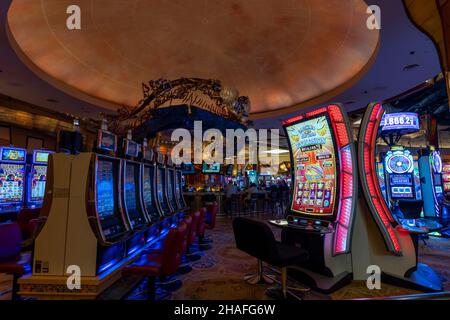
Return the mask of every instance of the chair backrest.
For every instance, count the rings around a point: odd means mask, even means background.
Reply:
[[[235,218],[233,221],[233,229],[237,248],[258,259],[269,263],[279,258],[276,246],[276,241],[272,232],[268,225],[266,223],[246,218]]]
[[[162,249],[162,258],[161,269],[163,275],[170,275],[176,272],[179,266],[181,259],[181,255],[180,246],[178,241],[178,228],[171,228],[168,233],[164,241]]]
[[[191,215],[192,219],[191,227],[190,227],[188,239],[188,245],[191,245],[195,240],[195,238],[197,234],[197,227],[200,216],[200,213],[197,211]]]
[[[11,261],[19,258],[21,249],[22,237],[20,228],[17,223],[2,223],[0,226],[0,262]]]
[[[207,207],[206,216],[206,220],[208,223],[209,230],[210,229],[214,229],[216,223],[216,219],[218,210],[218,204],[219,203],[215,202],[214,203],[208,206]]]

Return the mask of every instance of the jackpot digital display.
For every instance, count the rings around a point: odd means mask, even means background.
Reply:
[[[417,131],[420,129],[420,125],[418,115],[415,113],[394,113],[390,114],[385,114],[382,119],[380,125],[382,127],[382,131],[390,131],[394,130],[405,131]]]
[[[97,195],[97,211],[101,220],[115,215],[115,205],[114,201],[115,197],[114,191],[115,179],[114,163],[110,161],[98,160],[96,189]]]
[[[329,122],[326,116],[320,116],[315,118],[305,120],[287,127],[286,128],[292,150],[294,177],[294,192],[291,210],[296,213],[319,216],[333,216],[336,198],[337,178],[337,172],[336,150]]]
[[[24,184],[25,166],[20,164],[16,164],[0,163],[0,204],[12,203],[23,202]]]
[[[47,166],[39,165],[35,165],[32,167],[31,184],[31,201],[39,201],[43,200],[45,191],[46,180],[47,172]]]

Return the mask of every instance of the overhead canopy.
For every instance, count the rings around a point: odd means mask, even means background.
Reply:
[[[370,66],[376,54],[379,40],[379,31],[367,29],[367,4],[362,0],[330,1],[290,0],[277,1],[271,0],[200,0],[196,1],[174,0],[131,1],[89,0],[43,0],[39,1],[13,0],[8,15],[10,40],[21,59],[41,77],[62,90],[81,99],[115,110],[120,105],[135,106],[141,98],[141,83],[153,79],[191,77],[219,79],[226,85],[237,88],[241,95],[249,96],[252,102],[251,119],[295,111],[305,106],[320,103],[338,94],[357,81]],[[75,3],[81,8],[81,30],[69,30],[66,25],[67,8]]]

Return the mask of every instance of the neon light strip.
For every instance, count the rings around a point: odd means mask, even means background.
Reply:
[[[372,207],[371,212],[381,230],[390,251],[395,253],[401,256],[401,250],[399,242],[393,228],[394,219],[386,204],[382,195],[380,187],[378,183],[375,157],[375,152],[377,135],[380,122],[385,111],[380,103],[373,106],[368,106],[367,112],[371,112],[365,116],[360,129],[364,139],[359,141],[360,154],[359,156],[361,181],[363,185],[363,190],[368,204]]]
[[[341,108],[336,105],[330,105],[326,109],[330,117],[339,150],[340,166],[340,199],[337,217],[336,231],[334,239],[334,246],[333,251],[334,255],[343,254],[349,252],[351,231],[350,231],[353,213],[354,213],[354,198],[355,194],[354,187],[354,180],[356,176],[356,172],[354,172],[353,163],[352,150],[354,153],[350,140],[348,126],[346,122]]]

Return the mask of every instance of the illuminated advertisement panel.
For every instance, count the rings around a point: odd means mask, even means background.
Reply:
[[[292,154],[294,163],[294,198],[291,207],[292,211],[297,213],[318,216],[333,216],[336,199],[337,177],[336,151],[330,124],[326,115],[302,121],[287,127],[286,128],[292,150]]]

